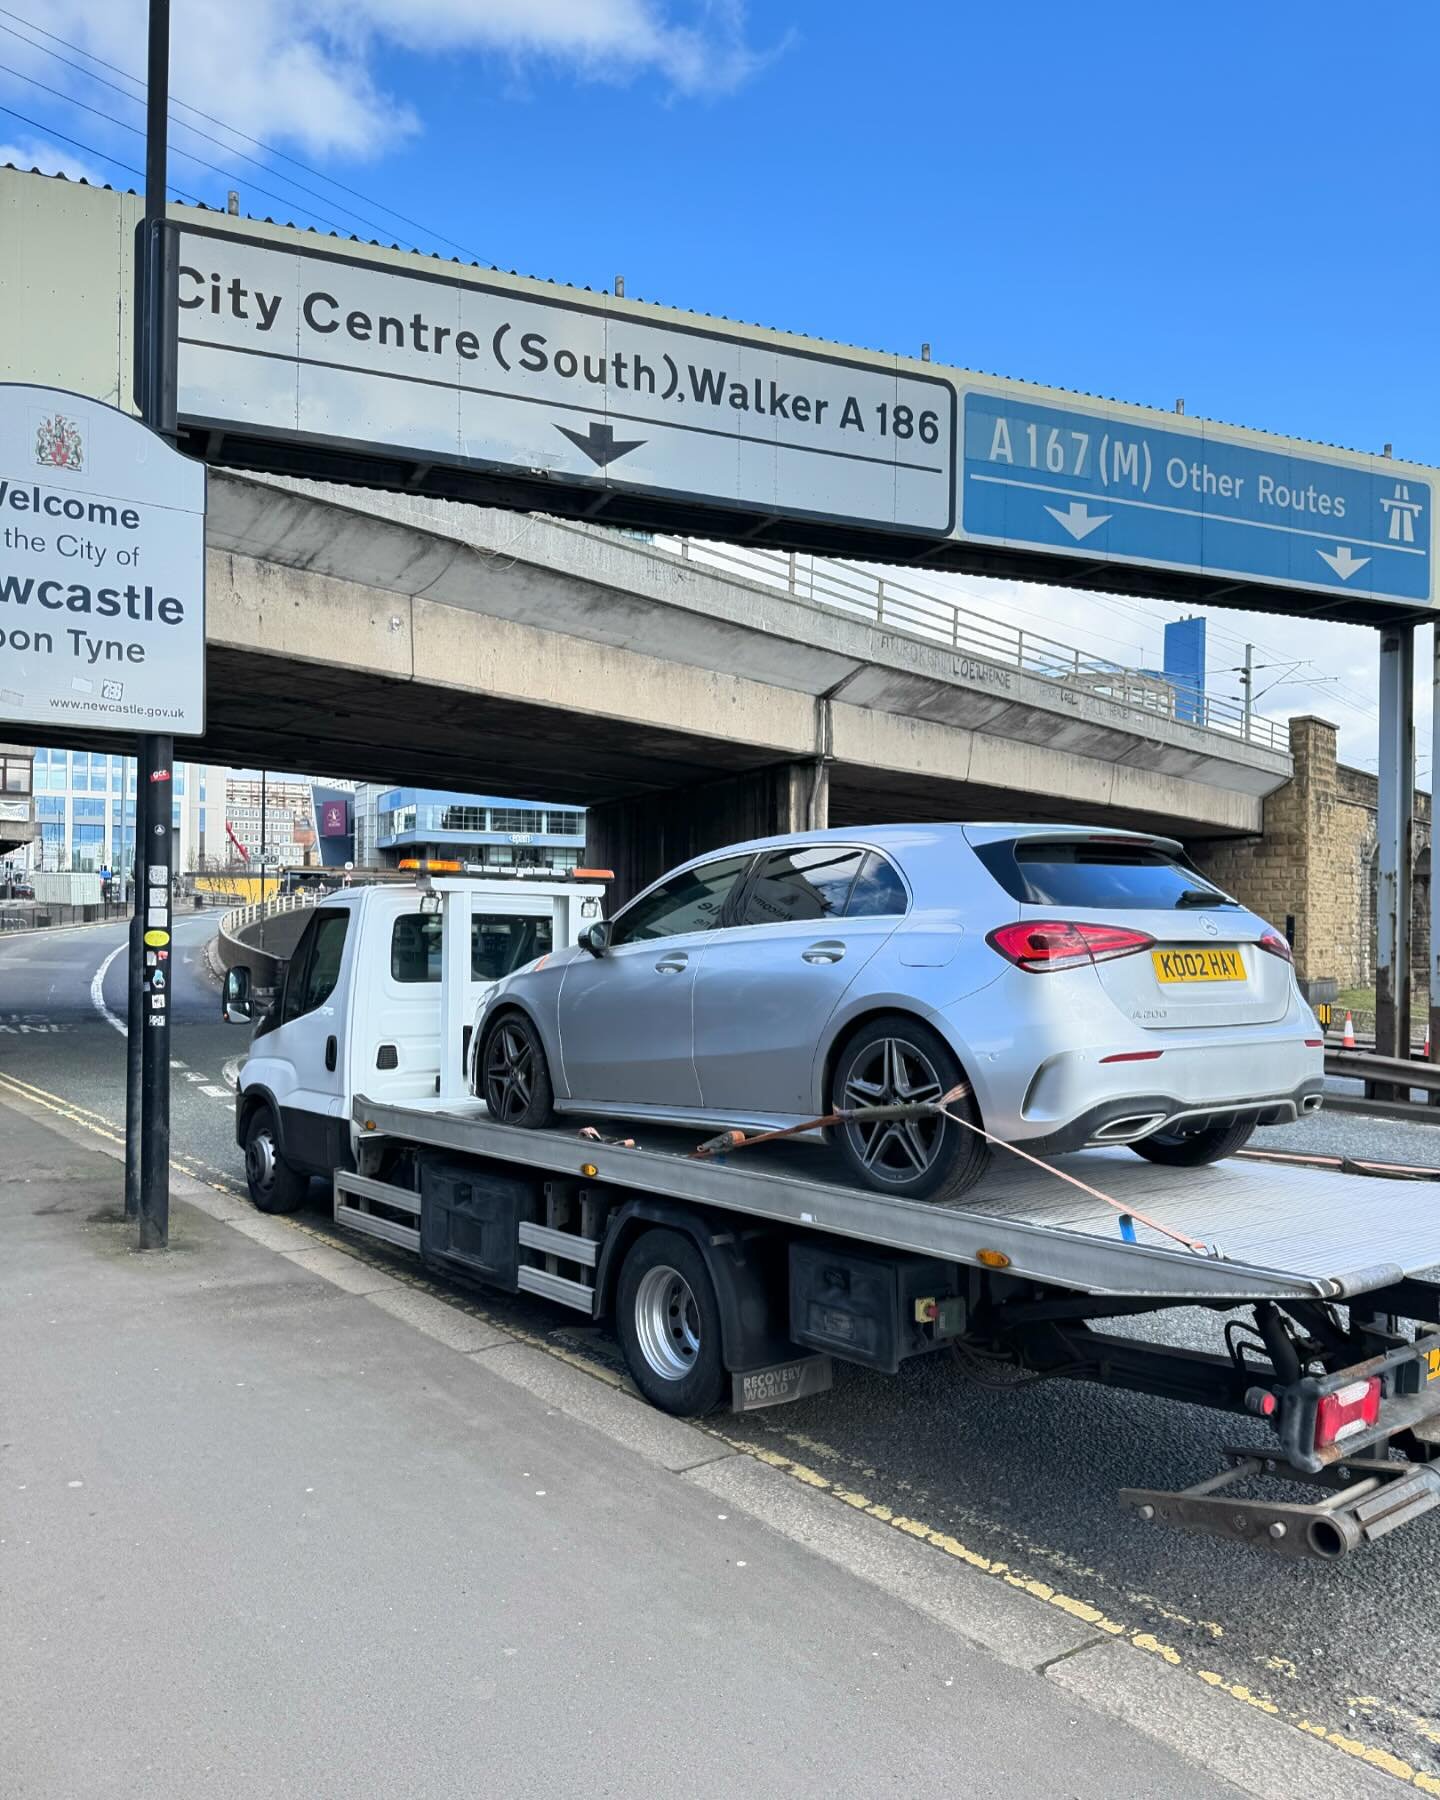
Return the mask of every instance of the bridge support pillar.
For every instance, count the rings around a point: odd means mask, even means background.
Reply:
[[[607,917],[668,869],[712,849],[754,837],[823,828],[828,824],[829,770],[819,758],[764,767],[744,775],[590,806],[587,815],[586,865],[613,869],[614,880],[606,889]]]
[[[1376,1049],[1381,1055],[1407,1057],[1410,1049],[1411,980],[1411,850],[1414,785],[1414,626],[1398,625],[1381,629],[1379,687],[1377,960],[1376,977]]]

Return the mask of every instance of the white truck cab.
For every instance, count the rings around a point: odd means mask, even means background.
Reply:
[[[262,1014],[253,1003],[250,969],[239,964],[227,974],[223,1011],[227,1021],[254,1021],[253,1038],[237,1078],[236,1138],[244,1153],[251,1196],[263,1211],[289,1211],[304,1200],[310,1176],[354,1166],[352,1111],[356,1092],[394,1104],[468,1094],[468,1040],[472,1022],[493,983],[560,946],[574,942],[583,928],[601,917],[603,885],[580,879],[421,874],[414,883],[356,886],[319,901],[277,982],[273,1004]]]

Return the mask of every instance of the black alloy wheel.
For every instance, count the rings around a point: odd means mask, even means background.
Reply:
[[[487,1034],[481,1060],[481,1095],[492,1118],[499,1123],[530,1129],[548,1125],[553,1111],[553,1090],[544,1051],[534,1026],[519,1012],[504,1014]]]
[[[986,1141],[958,1121],[937,1113],[904,1120],[850,1120],[836,1128],[833,1139],[854,1176],[864,1185],[905,1198],[935,1200],[953,1198],[976,1183],[989,1161]],[[937,1102],[965,1081],[957,1058],[936,1032],[918,1020],[892,1015],[871,1022],[844,1048],[836,1064],[832,1086],[832,1106],[837,1110]],[[969,1090],[949,1103],[948,1110],[977,1125],[980,1118]]]

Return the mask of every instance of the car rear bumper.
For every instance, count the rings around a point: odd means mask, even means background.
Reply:
[[[1323,1077],[1301,1081],[1290,1093],[1229,1102],[1196,1104],[1173,1095],[1154,1093],[1115,1097],[1096,1104],[1074,1118],[1041,1135],[1023,1138],[1025,1149],[1038,1154],[1055,1154],[1098,1145],[1131,1144],[1157,1131],[1182,1126],[1198,1129],[1242,1116],[1252,1116],[1257,1127],[1289,1123],[1319,1111],[1323,1101]]]

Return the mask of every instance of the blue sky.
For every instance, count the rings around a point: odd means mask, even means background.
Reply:
[[[936,359],[1167,407],[1182,395],[1192,413],[1440,463],[1433,306],[1440,12],[1424,0],[1371,9],[1324,0],[996,5],[821,0],[419,0],[176,0],[175,93],[365,195],[342,193],[253,146],[175,142],[235,171],[228,181],[175,156],[172,179],[211,201],[236,184],[246,211],[356,225],[341,206],[386,222],[400,241],[451,250],[440,234],[510,269],[603,287],[622,272],[630,294],[888,350],[932,343]],[[0,0],[0,102],[36,124],[0,114],[0,142],[32,160],[133,183],[108,157],[139,163],[140,141],[72,100],[138,124],[139,108],[16,38],[26,18],[124,70],[141,71],[143,0]],[[1223,670],[1252,636],[1277,658],[1306,656],[1305,685],[1276,691],[1268,705],[1335,717],[1355,761],[1373,753],[1373,634],[1216,614],[1211,666]],[[1158,660],[1158,624],[1175,609],[1021,588],[1018,609],[1123,660]],[[327,204],[295,192],[285,177],[328,191]],[[1005,600],[997,584],[969,584],[989,604]],[[234,160],[243,147],[268,169]]]

